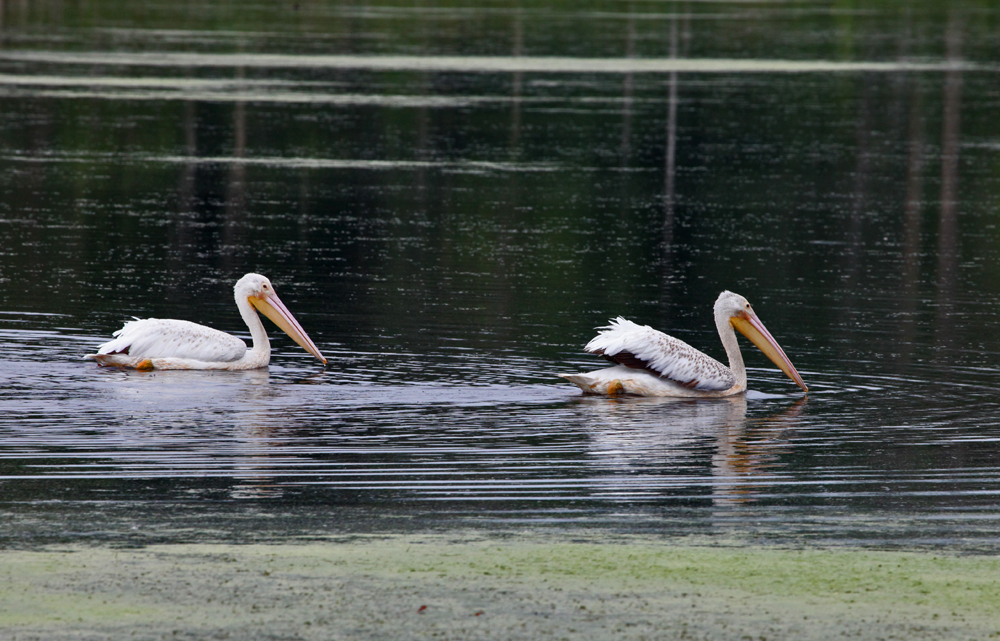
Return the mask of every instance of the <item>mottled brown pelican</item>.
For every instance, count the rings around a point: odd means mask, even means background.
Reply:
[[[715,322],[729,361],[728,367],[678,339],[646,326],[641,326],[618,316],[584,347],[587,352],[602,356],[617,365],[588,373],[560,375],[578,385],[586,394],[630,394],[646,396],[718,397],[735,395],[745,391],[747,386],[746,370],[734,330],[738,330],[751,341],[782,371],[808,393],[808,388],[781,348],[754,312],[746,298],[726,290],[719,295],[714,307]]]

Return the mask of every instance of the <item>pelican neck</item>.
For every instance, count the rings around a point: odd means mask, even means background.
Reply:
[[[261,352],[269,357],[270,351],[270,346],[268,337],[265,329],[256,310],[249,301],[248,297],[237,293],[235,297],[237,306],[243,319],[249,330],[252,338],[252,350]]]
[[[726,314],[720,312],[716,312],[715,319],[719,335],[729,360],[729,367],[736,378],[736,385],[744,389],[746,388],[747,378],[745,366],[741,351],[739,347],[735,331]]]

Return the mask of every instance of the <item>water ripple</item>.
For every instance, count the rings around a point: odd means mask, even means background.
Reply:
[[[10,51],[0,51],[0,60],[37,63],[161,67],[225,67],[315,69],[357,69],[385,71],[508,73],[528,72],[547,73],[599,73],[622,74],[645,73],[757,73],[902,72],[995,70],[989,66],[967,62],[943,61],[858,61],[802,60],[656,58],[588,58],[511,56],[311,55],[277,54],[244,54],[165,52],[135,52],[131,53],[99,52]]]

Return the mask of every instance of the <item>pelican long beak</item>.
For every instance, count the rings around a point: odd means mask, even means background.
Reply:
[[[805,391],[809,392],[807,387],[798,373],[779,345],[754,313],[744,311],[730,318],[731,325],[757,346],[776,366]]]
[[[276,294],[272,293],[259,297],[250,295],[249,300],[252,305],[273,322],[300,346],[325,364],[327,360],[321,353],[295,318],[287,309]]]

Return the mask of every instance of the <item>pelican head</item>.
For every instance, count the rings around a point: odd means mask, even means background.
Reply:
[[[744,297],[729,291],[724,291],[719,296],[713,308],[717,326],[721,328],[729,325],[749,339],[756,346],[782,371],[805,391],[809,390],[798,373],[779,345],[754,312],[750,304]]]
[[[248,273],[237,282],[234,288],[235,297],[238,303],[243,300],[248,301],[254,308],[267,317],[273,322],[300,346],[325,364],[327,360],[321,353],[295,318],[288,310],[277,295],[269,279],[259,274],[253,273]]]

